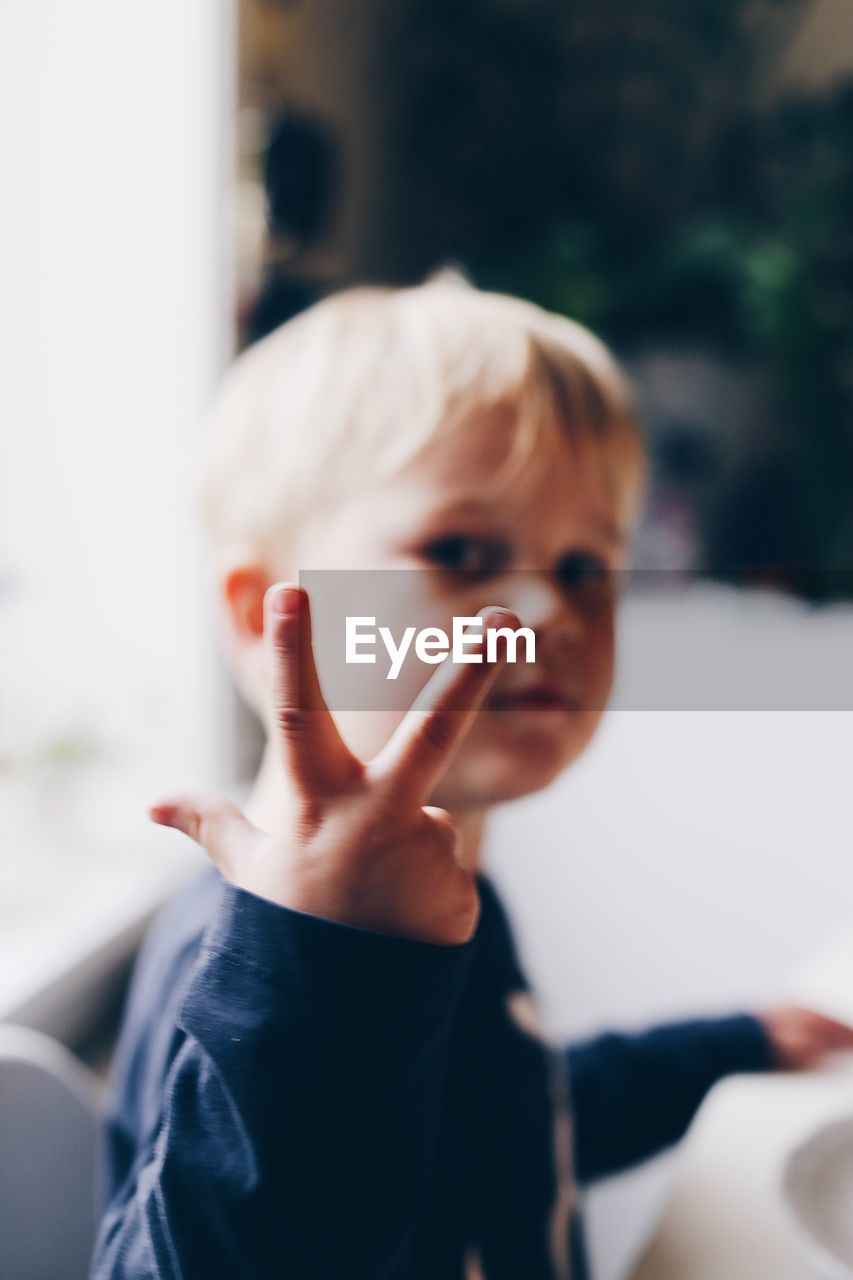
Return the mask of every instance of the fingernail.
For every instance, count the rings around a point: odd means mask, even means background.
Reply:
[[[296,614],[299,608],[300,592],[298,588],[291,585],[283,585],[275,589],[272,598],[272,610],[274,614],[284,617]]]
[[[508,623],[513,624],[517,621],[516,616],[508,609],[501,607],[497,607],[489,612],[486,619],[486,627],[498,628],[507,625]]]

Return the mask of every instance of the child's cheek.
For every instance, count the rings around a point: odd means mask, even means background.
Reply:
[[[609,698],[613,683],[615,659],[615,612],[611,609],[602,611],[595,618],[587,633],[586,656],[587,662],[588,682],[586,701],[591,708],[603,710]]]

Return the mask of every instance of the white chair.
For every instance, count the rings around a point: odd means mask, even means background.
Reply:
[[[98,1121],[96,1078],[57,1042],[42,1033],[19,1026],[0,1025],[0,1275],[11,1280],[83,1280],[87,1275],[95,1230],[94,1169]]]

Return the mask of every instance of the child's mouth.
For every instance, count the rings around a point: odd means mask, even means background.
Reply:
[[[496,691],[488,700],[489,709],[505,712],[532,711],[561,711],[566,712],[577,711],[582,708],[581,700],[567,693],[556,685],[545,682],[523,688]]]

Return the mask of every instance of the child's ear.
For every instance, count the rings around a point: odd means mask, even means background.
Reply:
[[[263,633],[263,603],[266,590],[273,583],[266,566],[256,563],[233,563],[224,571],[220,581],[221,597],[226,610],[229,627],[237,643],[248,643],[260,639]]]

